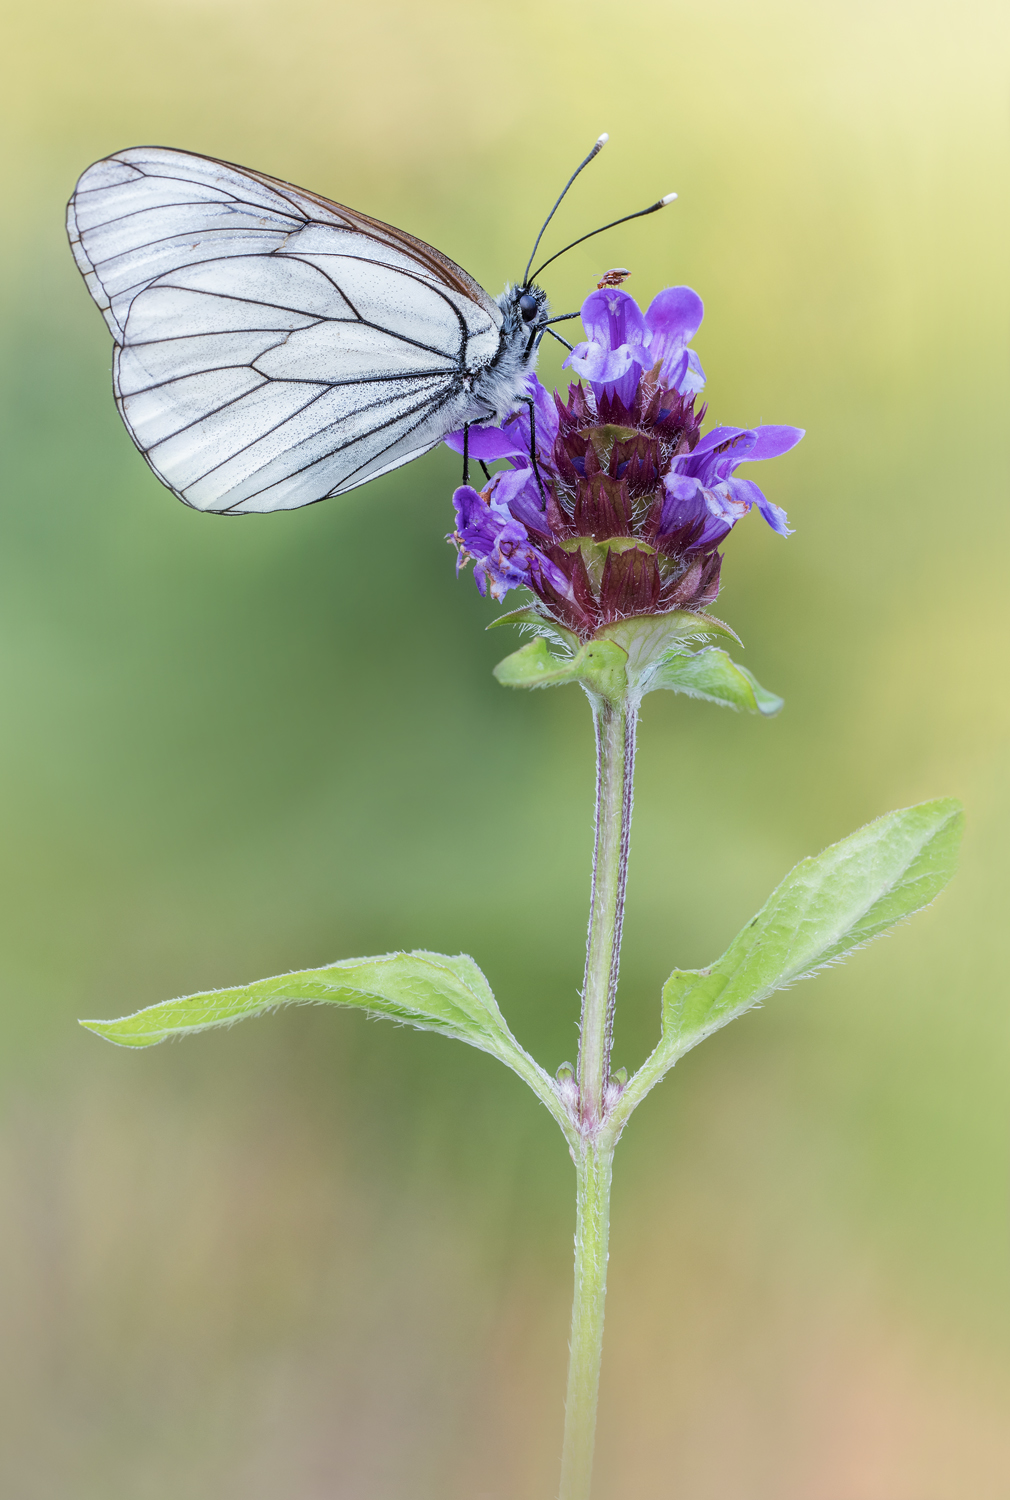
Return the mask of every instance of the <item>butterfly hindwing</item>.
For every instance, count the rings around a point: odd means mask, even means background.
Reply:
[[[213,159],[161,148],[134,148],[97,163],[82,176],[68,209],[68,228],[75,257],[117,343],[113,377],[117,403],[131,435],[155,472],[183,501],[199,509],[235,513],[293,508],[350,489],[426,451],[456,424],[467,405],[467,376],[495,356],[502,316],[487,294],[458,266],[413,237],[309,193]]]

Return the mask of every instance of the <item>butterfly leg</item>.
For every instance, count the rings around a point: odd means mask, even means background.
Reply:
[[[523,398],[523,403],[528,406],[530,417],[530,458],[534,474],[540,494],[543,509],[546,510],[547,498],[539,468],[536,453],[535,410],[533,398]]]
[[[465,485],[469,483],[469,443],[468,436],[470,424],[466,423],[464,427],[463,468],[462,483]],[[481,459],[477,460],[486,480],[491,480],[491,475],[486,463]]]

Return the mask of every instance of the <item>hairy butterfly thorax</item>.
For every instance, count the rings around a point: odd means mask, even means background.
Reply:
[[[502,422],[521,404],[528,401],[527,378],[535,370],[540,345],[548,324],[549,302],[543,290],[537,285],[507,286],[495,301],[502,315],[499,347],[487,365],[474,375],[472,390],[475,398],[487,402],[488,414],[476,420]]]

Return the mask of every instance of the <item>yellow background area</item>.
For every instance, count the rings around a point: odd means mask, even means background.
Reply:
[[[0,508],[0,910],[3,986],[0,1119],[0,1492],[17,1500],[546,1500],[557,1483],[571,1272],[573,1171],[557,1129],[515,1077],[464,1046],[328,1010],[293,1011],[135,1055],[76,1029],[76,1016],[113,1016],[170,996],[345,957],[416,946],[475,955],[519,1038],[552,1070],[574,1053],[591,845],[592,747],[588,707],[576,688],[529,696],[499,689],[490,668],[514,646],[445,546],[459,462],[444,449],[341,500],[278,516],[225,519],[189,512],[158,486],[122,430],[109,390],[110,340],[66,249],[62,207],[80,171],[115,148],[154,142],[221,156],[309,187],[414,231],[465,265],[493,293],[519,275],[546,208],[601,129],[612,140],[559,213],[548,246],[677,190],[676,205],[572,252],[545,279],[556,311],[574,309],[608,266],[627,266],[643,304],[665,284],[691,283],[707,303],[698,347],[714,421],[806,426],[799,450],[752,471],[797,529],[784,541],[752,514],[729,539],[718,610],[742,635],[749,668],[787,703],[768,723],[661,693],[645,701],[615,1064],[637,1065],[656,1038],[659,988],[671,968],[714,959],[792,863],[891,807],[960,794],[970,823],[960,877],[935,908],[847,965],[780,996],[692,1053],[635,1117],[618,1153],[596,1495],[604,1500],[1001,1500],[1010,1493],[1007,1225],[1008,570],[1006,321],[1007,11],[991,1],[791,0],[610,4],[368,0],[42,0],[9,6],[3,47],[2,504]],[[559,378],[561,349],[541,359],[544,380]]]

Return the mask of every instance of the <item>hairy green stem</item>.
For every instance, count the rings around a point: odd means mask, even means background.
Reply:
[[[597,742],[596,830],[586,964],[583,990],[578,1073],[580,1111],[584,1127],[593,1130],[603,1122],[609,1070],[623,918],[632,807],[636,707],[625,700],[616,702],[591,694]]]
[[[604,1323],[609,1227],[609,1205],[613,1146],[609,1141],[603,1146],[586,1141],[577,1160],[577,1218],[574,1289],[564,1442],[559,1500],[587,1500],[590,1494]]]
[[[591,694],[597,745],[596,833],[578,1065],[578,1113],[581,1137],[573,1150],[577,1176],[577,1221],[575,1247],[575,1275],[560,1500],[589,1500],[590,1493],[603,1336],[608,1248],[611,1170],[616,1134],[605,1125],[608,1104],[617,1087],[610,1082],[611,1049],[623,919],[631,821],[637,704]]]

